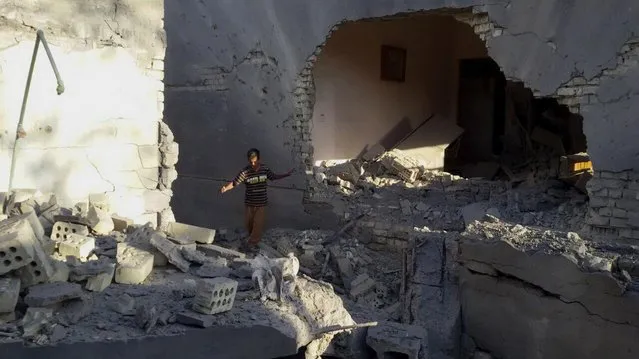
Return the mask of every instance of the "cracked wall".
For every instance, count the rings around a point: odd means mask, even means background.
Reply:
[[[0,170],[0,188],[8,188],[10,161],[23,94],[37,29],[44,31],[66,89],[60,97],[55,93],[56,82],[44,49],[40,47],[32,82],[23,126],[28,135],[20,141],[16,156],[16,171],[13,188],[35,188],[44,193],[55,192],[60,204],[71,206],[78,202],[86,202],[90,193],[108,193],[113,211],[142,223],[149,221],[157,224],[159,212],[164,212],[163,218],[170,219],[171,182],[176,176],[173,167],[177,159],[177,149],[163,123],[163,79],[165,44],[163,25],[163,1],[125,0],[97,0],[89,2],[40,0],[4,1],[0,5],[0,116]]]
[[[523,0],[498,1],[472,0],[349,1],[348,6],[337,0],[317,2],[288,0],[256,3],[250,1],[182,3],[175,0],[166,0],[167,54],[167,121],[176,132],[176,137],[189,141],[181,148],[186,162],[178,165],[181,176],[176,182],[175,208],[182,220],[209,225],[229,225],[240,221],[241,194],[222,197],[213,195],[222,183],[233,176],[243,164],[246,148],[256,146],[262,150],[269,165],[277,169],[294,164],[310,171],[313,150],[310,136],[312,125],[308,120],[312,114],[305,104],[314,102],[312,66],[328,36],[343,22],[416,12],[438,10],[472,10],[473,14],[458,14],[458,19],[470,23],[486,42],[489,56],[499,64],[508,79],[525,83],[537,96],[558,98],[584,117],[584,132],[588,139],[589,153],[597,170],[616,172],[634,169],[639,146],[632,138],[636,124],[633,106],[639,82],[632,80],[639,68],[634,61],[626,62],[622,71],[619,66],[619,55],[625,52],[632,34],[637,32],[639,13],[631,0],[616,2],[614,6],[603,8],[594,0],[575,2],[548,0],[533,3]],[[272,192],[272,225],[289,225],[305,217],[302,199],[306,181],[304,172],[300,171],[296,176]],[[255,50],[272,60],[267,64],[240,62]],[[234,74],[216,85],[216,74],[206,69],[234,69]],[[214,77],[203,84],[204,70]]]

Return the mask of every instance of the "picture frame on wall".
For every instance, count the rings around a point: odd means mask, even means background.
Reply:
[[[381,80],[386,81],[401,82],[405,82],[406,64],[406,59],[407,53],[406,49],[398,47],[386,45],[381,45],[381,68],[380,72],[381,76]]]

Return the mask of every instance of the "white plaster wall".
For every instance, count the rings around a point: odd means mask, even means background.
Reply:
[[[327,42],[313,70],[316,89],[316,100],[314,109],[312,138],[315,160],[354,158],[365,146],[375,144],[405,117],[409,118],[412,127],[416,129],[431,113],[456,124],[459,62],[461,58],[487,56],[484,44],[468,25],[457,21],[450,16],[418,15],[387,21],[356,22],[342,25]],[[383,44],[407,48],[406,82],[401,83],[380,81],[380,48]],[[447,146],[450,139],[446,136],[439,141],[437,137],[422,131],[422,146]],[[413,138],[411,143],[419,144],[421,140]],[[422,147],[408,148],[421,151]]]
[[[59,97],[56,92],[57,83],[43,47],[39,51],[23,125],[28,137],[19,140],[13,188],[35,188],[44,193],[55,192],[60,203],[69,206],[87,199],[90,193],[108,193],[112,199],[112,210],[118,214],[135,218],[141,222],[154,217],[152,205],[144,201],[150,191],[156,191],[162,158],[158,147],[159,127],[163,110],[163,69],[164,47],[161,36],[163,1],[139,0],[120,1],[118,15],[115,1],[103,0],[92,2],[95,7],[74,9],[79,3],[75,0],[61,0],[49,9],[49,1],[30,1],[0,6],[0,11],[9,14],[9,21],[0,25],[0,190],[6,190],[9,182],[10,162],[18,119],[36,32],[30,27],[19,26],[19,22],[42,28],[49,41],[53,55],[65,85],[65,92]],[[82,16],[73,12],[86,11]],[[65,27],[65,19],[72,23]],[[156,19],[145,17],[156,15]]]

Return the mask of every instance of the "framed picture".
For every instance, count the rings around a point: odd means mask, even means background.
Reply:
[[[407,53],[406,49],[386,45],[382,45],[381,50],[381,80],[386,81],[405,82],[406,62],[406,57]]]

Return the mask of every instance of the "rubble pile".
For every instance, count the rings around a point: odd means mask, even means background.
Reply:
[[[130,220],[110,214],[108,204],[101,196],[93,195],[90,202],[70,209],[58,207],[53,196],[16,192],[7,197],[5,220],[0,221],[0,341],[20,340],[33,345],[92,340],[113,340],[150,335],[172,335],[182,333],[190,327],[208,328],[215,325],[264,326],[274,327],[297,341],[299,347],[314,343],[319,356],[325,351],[336,332],[344,331],[340,326],[355,324],[347,311],[336,306],[339,302],[332,288],[324,283],[297,277],[301,265],[293,253],[280,256],[276,250],[252,259],[228,246],[213,244],[217,236],[214,230],[177,223],[168,224],[165,231],[156,230],[151,224],[136,225]],[[313,304],[305,299],[309,296],[323,299]],[[327,326],[336,326],[340,328],[317,334]]]

